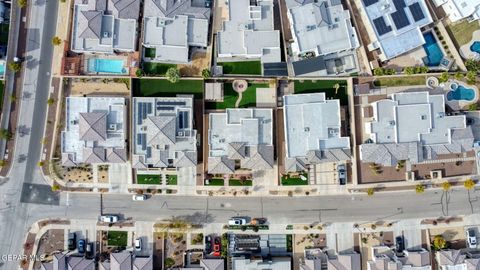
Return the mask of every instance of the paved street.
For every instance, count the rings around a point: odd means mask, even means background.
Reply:
[[[423,194],[416,194],[412,191],[393,193],[377,193],[370,197],[363,195],[342,195],[315,197],[213,197],[155,196],[143,202],[132,202],[131,195],[121,194],[109,194],[103,196],[103,212],[121,215],[124,219],[133,219],[137,221],[157,221],[175,216],[184,218],[195,223],[225,223],[230,216],[243,215],[254,217],[266,217],[273,224],[352,222],[368,222],[380,220],[392,220],[460,215],[466,215],[480,210],[477,192],[472,192],[470,202],[465,190],[461,188],[451,191],[449,205],[441,204],[442,191],[427,191]],[[54,35],[58,1],[47,1],[32,1],[30,12],[25,76],[18,125],[28,129],[25,135],[16,134],[15,158],[9,177],[5,179],[0,179],[0,254],[19,254],[28,228],[36,220],[48,218],[71,218],[89,220],[94,223],[100,213],[100,194],[66,193],[54,194],[45,183],[36,164],[39,160],[49,87],[52,50],[51,39]],[[18,262],[0,262],[0,269],[15,269]],[[139,235],[143,234],[144,229],[140,228]],[[126,188],[119,186],[120,191]]]

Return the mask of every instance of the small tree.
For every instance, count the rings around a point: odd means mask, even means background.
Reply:
[[[440,235],[436,235],[434,238],[433,242],[433,246],[436,251],[437,249],[437,251],[445,248],[447,243],[446,244],[446,240]]]
[[[20,8],[22,8],[26,7],[27,3],[27,0],[18,0],[17,3]]]
[[[62,42],[62,41],[58,36],[54,36],[52,39],[52,45],[57,46],[61,44]]]
[[[47,100],[47,104],[50,106],[54,104],[55,103],[55,99],[54,98],[50,98]]]
[[[469,190],[473,189],[475,187],[475,183],[473,179],[467,179],[463,184],[466,189]]]
[[[167,80],[171,82],[172,83],[177,83],[180,79],[180,73],[177,67],[172,67],[168,69],[165,75],[166,75]]]
[[[384,69],[382,68],[375,68],[373,71],[374,75],[377,76],[381,76],[385,75],[384,73]]]
[[[476,83],[476,79],[477,73],[476,71],[468,71],[466,75],[467,81],[470,84],[474,84]]]
[[[43,167],[45,163],[43,162],[45,161],[40,161],[36,164],[40,167]]]
[[[8,64],[8,68],[13,72],[19,72],[21,69],[21,63],[17,62],[11,62]]]
[[[58,184],[53,184],[55,185],[52,185],[51,189],[54,193],[55,192],[60,190],[60,186]]]
[[[473,103],[469,105],[468,106],[468,110],[471,111],[476,111],[478,107],[477,103]]]
[[[202,75],[203,79],[209,79],[211,76],[211,71],[208,69],[203,69],[202,71]]]
[[[448,192],[451,188],[451,183],[447,181],[443,183],[442,182],[442,187],[444,191]]]
[[[367,195],[369,196],[373,196],[375,192],[374,188],[368,188],[367,191]]]
[[[11,139],[12,135],[7,129],[0,129],[0,139],[9,140]]]
[[[455,73],[454,77],[456,78],[454,79],[460,80],[464,78],[464,75],[462,73],[458,72],[456,73]]]
[[[11,102],[15,102],[17,99],[15,95],[14,94],[10,94],[9,97],[9,98]]]
[[[136,76],[140,78],[143,77],[144,73],[142,69],[137,69],[135,73],[136,73]]]
[[[406,67],[405,69],[404,67],[404,72],[408,75],[412,75],[416,72],[415,71],[414,67]]]
[[[422,184],[418,184],[415,186],[415,190],[417,194],[419,194],[424,193],[425,189],[425,186]]]
[[[448,72],[444,72],[440,75],[439,80],[439,82],[443,83],[448,81],[449,77],[450,76]]]
[[[174,267],[175,261],[175,260],[171,258],[166,258],[164,264],[165,268],[167,269],[172,267],[173,265]]]

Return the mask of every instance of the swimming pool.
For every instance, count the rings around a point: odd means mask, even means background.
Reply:
[[[124,62],[123,60],[111,59],[107,59],[96,58],[92,59],[89,59],[88,66],[88,71],[91,73],[106,73],[123,74],[127,73],[127,71],[124,67]]]
[[[452,90],[447,93],[447,100],[451,101],[452,100],[458,100],[471,101],[475,99],[476,94],[474,89],[464,87],[464,86],[456,84],[457,83],[453,83],[452,82],[451,87]]]
[[[480,53],[480,41],[476,41],[470,46],[470,50],[473,52]]]
[[[435,37],[432,32],[428,32],[423,34],[425,41],[425,45],[424,43],[423,47],[427,55],[428,56],[423,59],[425,65],[430,66],[439,66],[441,63],[442,58],[443,60],[444,55]]]
[[[0,63],[0,75],[4,75],[5,71],[5,63]]]

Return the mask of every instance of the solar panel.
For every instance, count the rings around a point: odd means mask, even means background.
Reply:
[[[401,9],[391,14],[392,20],[393,20],[397,30],[399,30],[404,27],[408,26],[410,23],[406,14],[405,13],[404,9]]]
[[[147,106],[147,113],[150,114],[152,113],[152,103],[148,103]]]
[[[380,17],[375,19],[374,18],[373,22],[378,33],[381,36],[391,31],[393,31],[392,30],[391,26],[387,26],[383,17]]]
[[[417,22],[425,18],[425,16],[421,7],[420,8],[420,4],[417,2],[409,6],[409,9],[415,21],[416,22]]]
[[[141,111],[142,113],[142,107],[143,103],[137,103],[138,108],[137,109],[137,120],[138,124],[141,124],[143,119],[142,118]]]
[[[183,112],[179,112],[179,116],[178,114],[179,120],[179,129],[183,129],[184,128],[183,123],[183,119],[184,115]]]
[[[406,7],[406,4],[404,0],[393,0],[394,5],[397,11],[402,10]]]
[[[378,2],[378,0],[363,0],[363,1],[366,7],[367,5],[367,7]]]
[[[174,106],[183,105],[187,104],[185,102],[175,101],[157,101],[157,106],[169,105]]]

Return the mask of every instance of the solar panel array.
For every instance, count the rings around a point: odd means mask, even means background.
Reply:
[[[391,26],[387,26],[385,21],[383,17],[380,17],[375,19],[374,18],[373,22],[377,31],[379,35],[380,36],[381,36],[392,31],[392,30]]]
[[[366,7],[367,5],[367,7],[378,2],[378,0],[363,0],[363,1]]]
[[[394,22],[396,29],[399,30],[409,25],[410,23],[408,18],[406,14],[404,9],[403,8],[391,14],[392,19]]]
[[[417,2],[409,6],[409,9],[415,21],[416,22],[417,22],[425,18],[425,14],[423,12],[422,8],[421,8],[419,3]]]
[[[146,134],[137,134],[137,145],[141,146],[141,149],[145,151],[146,149]]]
[[[142,121],[146,119],[147,115],[152,113],[152,104],[150,103],[138,102],[137,105],[137,120],[138,124],[142,124]]]

